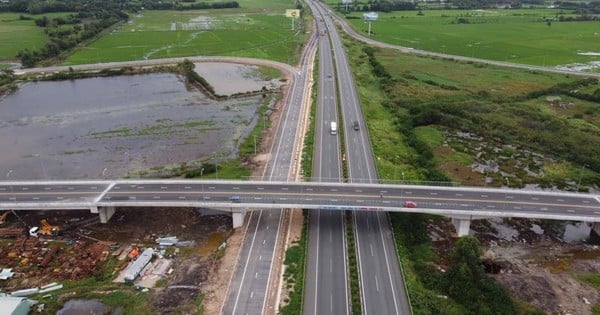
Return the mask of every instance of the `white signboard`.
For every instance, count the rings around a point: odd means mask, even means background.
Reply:
[[[285,16],[288,17],[295,18],[299,18],[300,16],[300,10],[298,9],[286,9]]]
[[[370,12],[368,13],[364,13],[363,15],[363,19],[367,21],[374,21],[378,19],[378,13],[376,12]]]

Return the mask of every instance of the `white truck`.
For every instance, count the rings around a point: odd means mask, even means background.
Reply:
[[[330,131],[332,135],[336,135],[337,133],[337,123],[334,121],[332,121],[330,125]]]

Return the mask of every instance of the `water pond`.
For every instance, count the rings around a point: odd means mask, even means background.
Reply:
[[[230,156],[237,150],[238,142],[255,126],[257,119],[256,110],[265,101],[260,97],[256,97],[218,102],[209,99],[199,92],[187,90],[180,77],[173,74],[148,74],[141,75],[30,83],[24,84],[15,92],[0,99],[0,173],[4,179],[51,179],[78,178],[83,179],[118,178],[131,171],[205,158]]]

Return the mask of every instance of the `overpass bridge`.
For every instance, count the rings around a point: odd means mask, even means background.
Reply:
[[[492,217],[515,217],[595,222],[594,230],[600,233],[600,195],[577,193],[520,190],[491,188],[426,186],[408,185],[314,182],[240,181],[219,180],[116,180],[112,181],[22,181],[0,182],[0,210],[53,210],[88,209],[100,215],[101,222],[107,223],[117,207],[211,207],[232,213],[234,228],[242,225],[244,211],[255,209],[271,209],[294,208],[363,211],[389,211],[436,214],[451,217],[459,236],[468,234],[470,221],[474,219]]]

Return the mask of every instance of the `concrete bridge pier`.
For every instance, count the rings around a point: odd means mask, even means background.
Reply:
[[[469,234],[470,225],[472,217],[451,217],[452,223],[454,226],[458,237],[460,237],[465,236]]]
[[[245,214],[247,212],[238,210],[233,210],[232,213],[232,224],[234,229],[237,228],[242,227],[244,222]]]
[[[594,222],[592,226],[592,229],[591,234],[595,233],[596,235],[596,236],[600,237],[600,222]]]
[[[115,212],[115,207],[102,207],[92,206],[90,209],[91,213],[98,213],[100,218],[100,222],[103,223],[107,223],[114,214]]]

